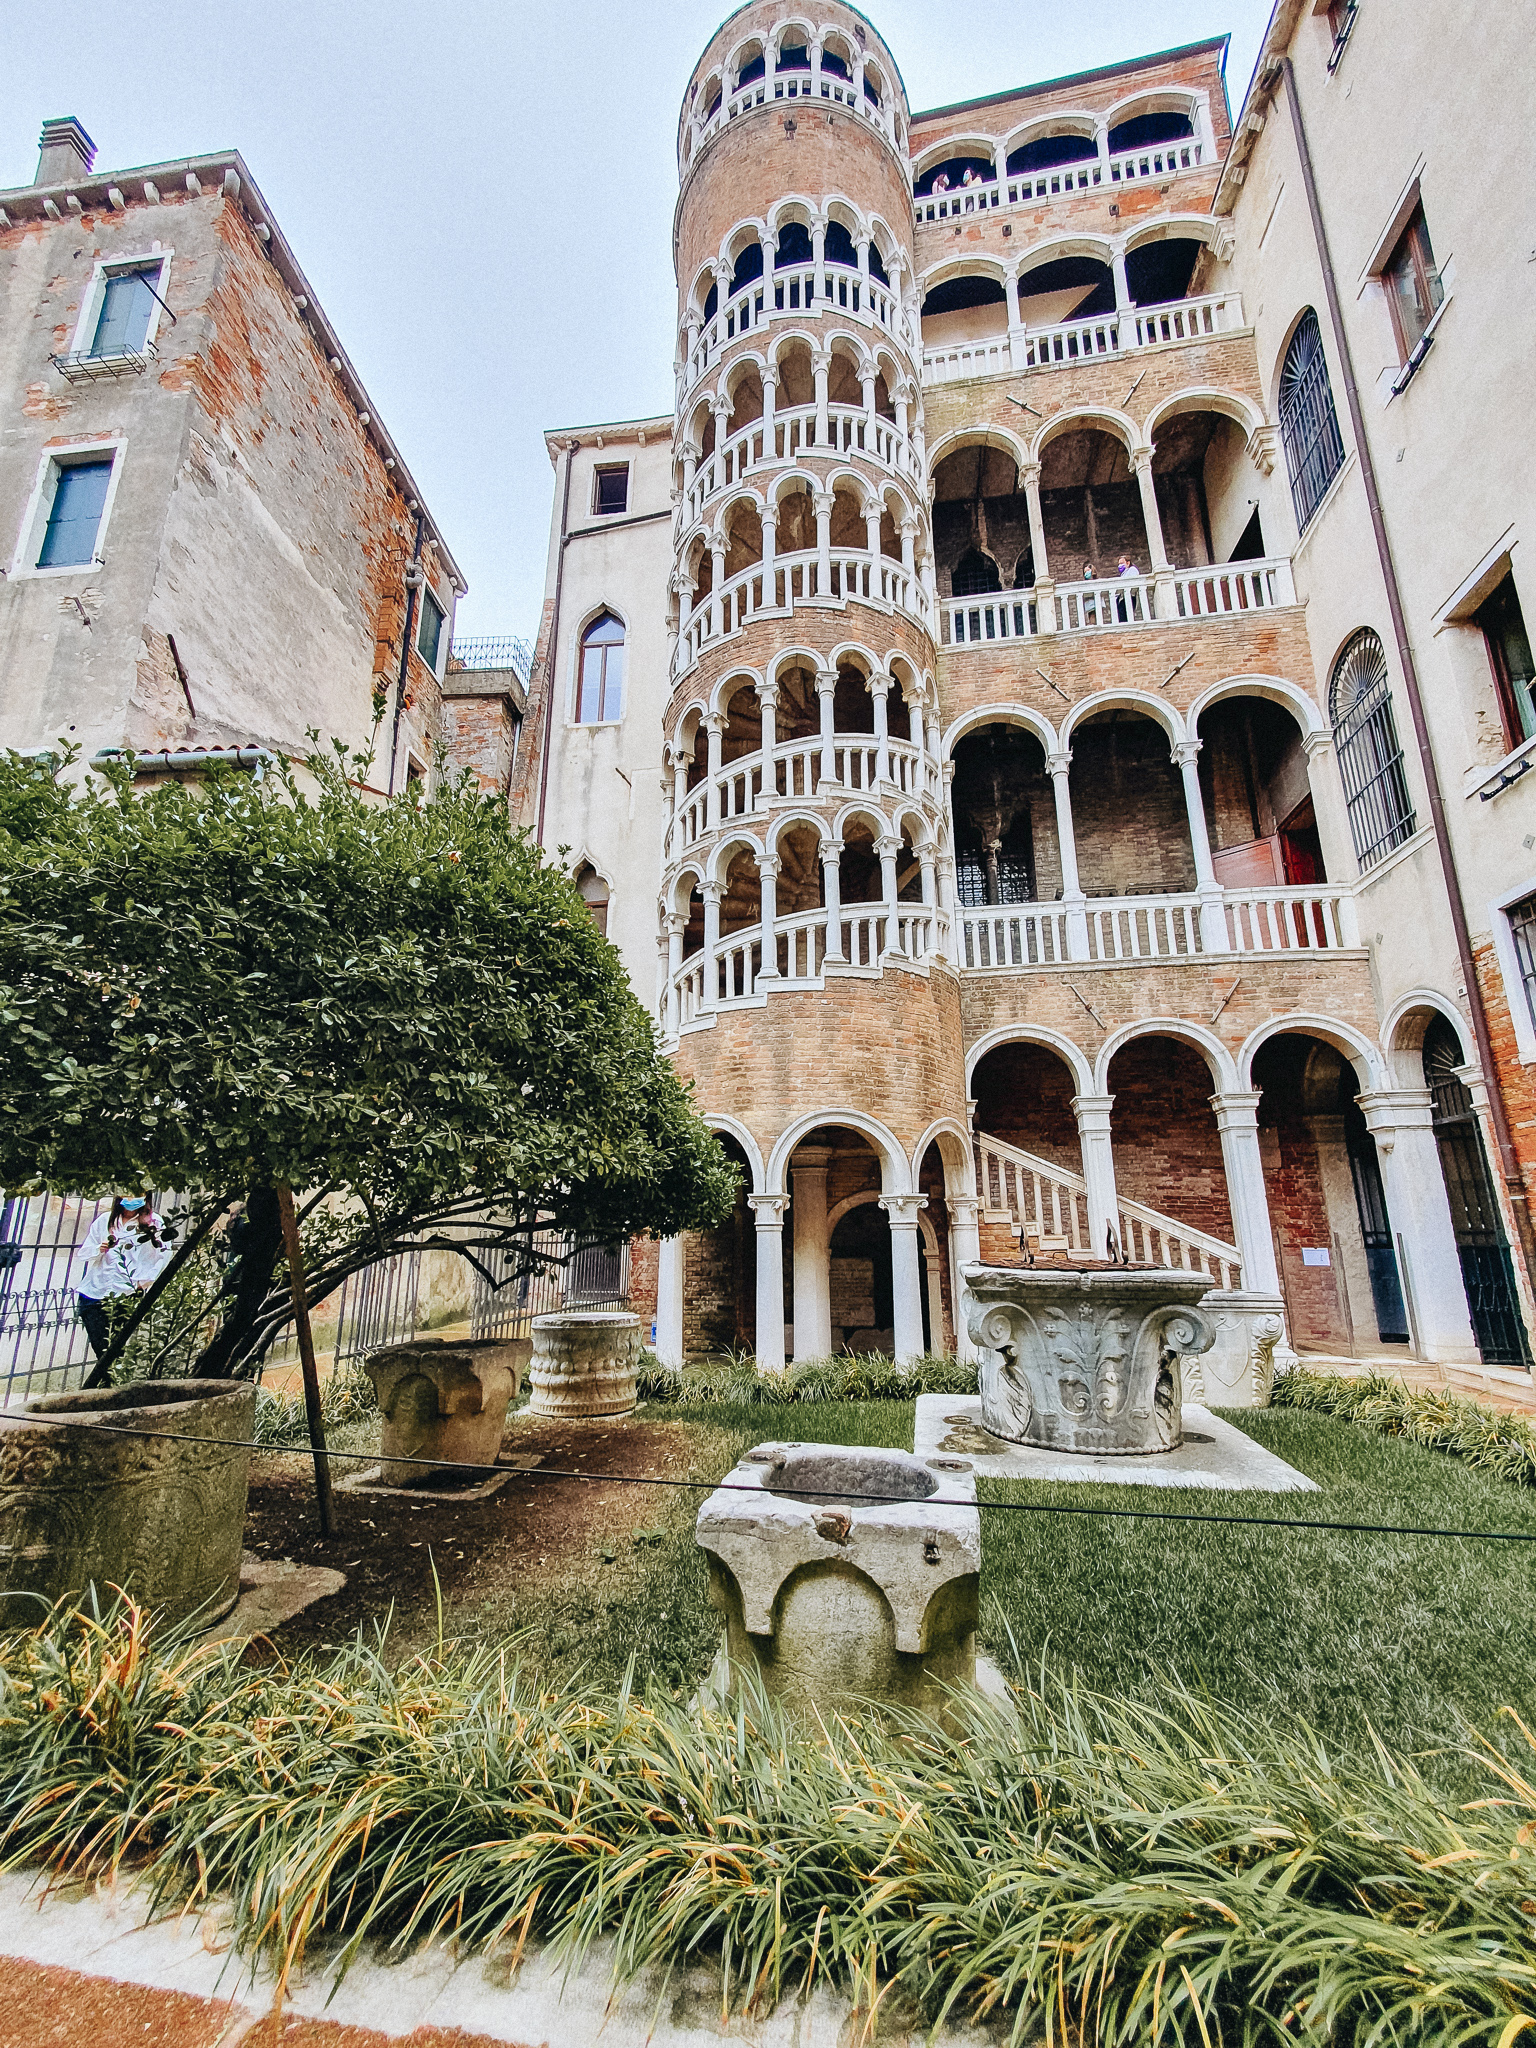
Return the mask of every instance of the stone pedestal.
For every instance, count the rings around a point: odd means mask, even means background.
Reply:
[[[514,1341],[493,1339],[452,1342],[441,1339],[420,1339],[370,1353],[364,1364],[383,1416],[381,1482],[389,1486],[432,1485],[454,1477],[454,1473],[405,1460],[442,1460],[471,1476],[473,1468],[494,1465],[504,1431],[507,1409],[521,1382],[521,1346]]]
[[[641,1347],[639,1318],[622,1311],[556,1312],[532,1319],[533,1347],[530,1375],[530,1414],[568,1418],[623,1416],[637,1407],[637,1376]]]
[[[1174,1450],[1182,1440],[1182,1359],[1209,1350],[1214,1334],[1197,1305],[1209,1292],[1208,1277],[1175,1269],[1114,1267],[1074,1268],[995,1268],[972,1266],[963,1272],[971,1336],[982,1351],[979,1380],[984,1428],[1000,1438],[1037,1446],[1112,1456]]]
[[[0,1627],[31,1627],[44,1619],[50,1605],[65,1597],[87,1600],[92,1586],[104,1607],[119,1586],[170,1625],[195,1619],[208,1628],[230,1611],[238,1598],[249,1458],[256,1403],[256,1387],[246,1382],[183,1379],[41,1397],[0,1417]],[[109,1424],[116,1434],[30,1418],[47,1416]],[[157,1439],[152,1430],[193,1441]]]
[[[1280,1295],[1249,1291],[1213,1289],[1203,1296],[1200,1311],[1212,1328],[1214,1342],[1203,1355],[1186,1357],[1183,1376],[1185,1399],[1219,1408],[1269,1406],[1276,1370],[1284,1370],[1297,1356],[1286,1341],[1284,1300]]]
[[[981,1535],[971,1468],[963,1458],[919,1458],[900,1451],[766,1443],[749,1452],[699,1511],[697,1537],[709,1560],[712,1602],[725,1619],[731,1669],[754,1669],[769,1695],[806,1716],[875,1700],[934,1713],[943,1711],[949,1686],[974,1682]]]

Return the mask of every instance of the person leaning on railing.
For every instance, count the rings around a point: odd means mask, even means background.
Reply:
[[[103,1357],[111,1344],[106,1300],[146,1289],[169,1260],[176,1231],[167,1225],[142,1194],[116,1196],[107,1212],[93,1220],[77,1258],[74,1279],[77,1297],[77,1312],[97,1360]]]

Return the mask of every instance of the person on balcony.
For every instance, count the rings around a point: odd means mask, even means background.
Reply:
[[[961,181],[963,187],[968,187],[982,182],[973,167],[967,166]]]
[[[935,177],[931,190],[935,193],[944,193],[950,189],[950,182],[946,172],[940,171]]]
[[[1138,566],[1130,561],[1126,556],[1122,555],[1118,561],[1117,572],[1120,577],[1130,576],[1139,576],[1141,572]]]

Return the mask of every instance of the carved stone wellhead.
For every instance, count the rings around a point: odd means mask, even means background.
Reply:
[[[1208,1276],[1165,1268],[1020,1269],[967,1266],[963,1270],[969,1333],[981,1352],[980,1379],[983,1424],[990,1433],[1013,1442],[1100,1455],[1135,1455],[1174,1450],[1182,1441],[1182,1359],[1208,1351],[1215,1333],[1197,1304],[1210,1288]]]

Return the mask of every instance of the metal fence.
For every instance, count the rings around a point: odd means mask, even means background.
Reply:
[[[628,1242],[618,1246],[584,1245],[570,1251],[570,1240],[562,1233],[550,1231],[536,1234],[535,1249],[561,1264],[511,1279],[516,1262],[506,1253],[492,1252],[480,1255],[491,1276],[476,1272],[472,1310],[472,1337],[528,1337],[533,1316],[563,1309],[627,1305],[630,1280]]]

